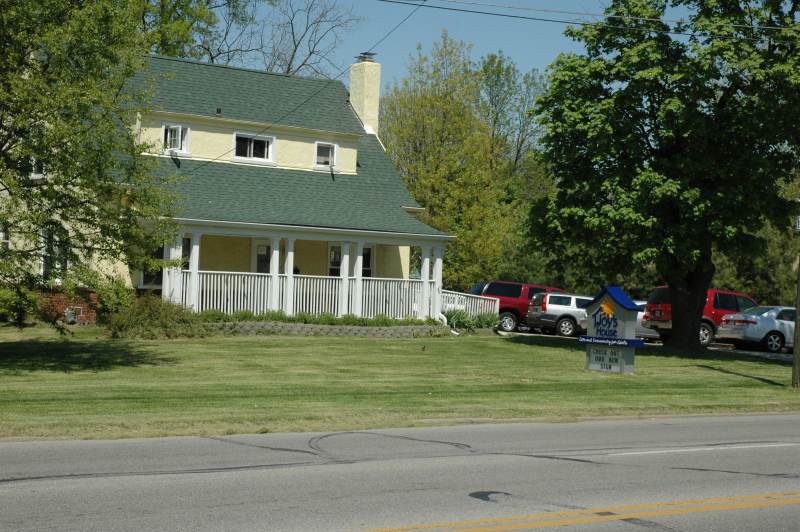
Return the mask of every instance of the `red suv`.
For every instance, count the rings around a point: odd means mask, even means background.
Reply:
[[[707,296],[700,328],[700,345],[707,346],[713,342],[717,327],[721,324],[723,316],[739,312],[751,307],[757,306],[756,300],[747,295],[739,292],[713,289],[707,290]],[[663,340],[668,339],[672,325],[672,312],[668,287],[664,286],[655,289],[649,296],[642,319],[642,326],[656,331]]]
[[[537,293],[546,292],[565,292],[558,288],[535,284],[501,281],[482,281],[473,286],[469,291],[470,294],[497,298],[500,302],[499,308],[500,316],[500,329],[507,332],[514,331],[522,319],[526,316],[530,299]]]

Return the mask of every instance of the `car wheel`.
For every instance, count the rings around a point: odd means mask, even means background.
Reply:
[[[766,335],[763,341],[764,347],[768,352],[775,353],[779,353],[783,349],[785,342],[783,337],[780,333],[776,332],[771,332]]]
[[[500,316],[500,329],[505,332],[512,332],[516,329],[518,322],[517,317],[513,313],[509,312],[503,312]]]
[[[702,347],[706,347],[710,345],[713,341],[715,335],[713,327],[707,322],[702,322],[700,326],[699,335],[700,344]]]
[[[576,330],[576,326],[573,320],[566,318],[562,318],[557,322],[556,327],[557,334],[561,336],[569,337],[574,336]]]

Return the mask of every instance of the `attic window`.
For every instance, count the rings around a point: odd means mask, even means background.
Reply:
[[[261,163],[274,161],[273,147],[274,143],[274,138],[270,137],[246,134],[240,133],[236,133],[234,143],[234,159],[249,162],[259,162]]]
[[[316,162],[315,166],[320,169],[327,169],[335,167],[336,153],[336,145],[328,143],[316,142]]]
[[[173,152],[188,153],[189,128],[181,125],[165,124],[163,127],[163,140],[164,152],[168,153]]]

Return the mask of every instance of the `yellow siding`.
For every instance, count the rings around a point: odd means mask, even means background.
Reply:
[[[324,276],[328,275],[328,262],[327,258],[328,248],[328,243],[324,241],[297,240],[295,243],[295,265],[299,270],[299,275],[311,275]]]
[[[401,246],[379,245],[375,247],[376,277],[393,278],[402,278],[406,279],[409,277],[410,249],[408,246]]]
[[[251,272],[251,239],[242,237],[232,237],[205,235],[201,241],[199,270],[215,271],[246,272]]]
[[[192,157],[204,159],[217,159],[229,162],[233,160],[234,132],[256,134],[264,127],[251,124],[238,124],[225,120],[174,118],[168,116],[150,115],[142,119],[140,140],[152,145],[154,153],[161,153],[162,145],[162,124],[166,122],[184,125],[190,127],[189,140],[189,152]],[[310,131],[305,134],[275,127],[268,130],[264,135],[275,137],[275,162],[278,167],[312,170],[316,160],[316,141],[330,142],[338,145],[336,160],[337,168],[342,173],[356,173],[357,139]]]

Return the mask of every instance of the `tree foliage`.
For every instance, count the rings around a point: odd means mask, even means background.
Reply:
[[[798,118],[800,94],[800,55],[796,3],[756,1],[709,2],[692,0],[612,0],[605,13],[626,24],[592,25],[567,30],[568,35],[585,44],[584,54],[562,54],[550,68],[550,88],[538,106],[546,131],[542,140],[545,155],[558,184],[557,194],[545,207],[541,220],[549,239],[567,261],[588,262],[598,270],[625,274],[650,263],[670,287],[673,304],[673,346],[697,347],[699,321],[706,290],[714,274],[714,250],[739,257],[764,236],[757,233],[767,219],[779,226],[785,223],[789,204],[779,194],[779,180],[788,177],[798,164]],[[682,8],[688,13],[685,21],[671,27],[664,20],[668,8]]]
[[[43,0],[35,2],[5,2],[0,12],[0,41],[4,45],[0,61],[0,227],[10,243],[0,246],[0,284],[13,286],[19,298],[28,298],[26,288],[43,288],[56,279],[63,281],[86,265],[121,259],[134,266],[149,264],[148,256],[161,243],[165,229],[158,217],[168,212],[169,199],[150,172],[149,159],[140,154],[146,149],[136,140],[135,125],[142,101],[127,83],[140,67],[147,44],[136,28],[136,13],[129,2],[110,0],[82,3],[65,0]]]
[[[500,277],[527,277],[532,263],[523,253],[528,213],[523,203],[528,196],[546,193],[549,183],[532,148],[538,130],[532,110],[534,97],[541,91],[542,79],[536,72],[521,74],[511,60],[501,53],[489,55],[476,62],[471,57],[471,47],[444,34],[427,55],[420,45],[410,61],[408,75],[389,89],[382,100],[381,117],[381,136],[416,200],[426,208],[425,221],[458,238],[447,248],[445,285],[464,289],[479,279]]]

